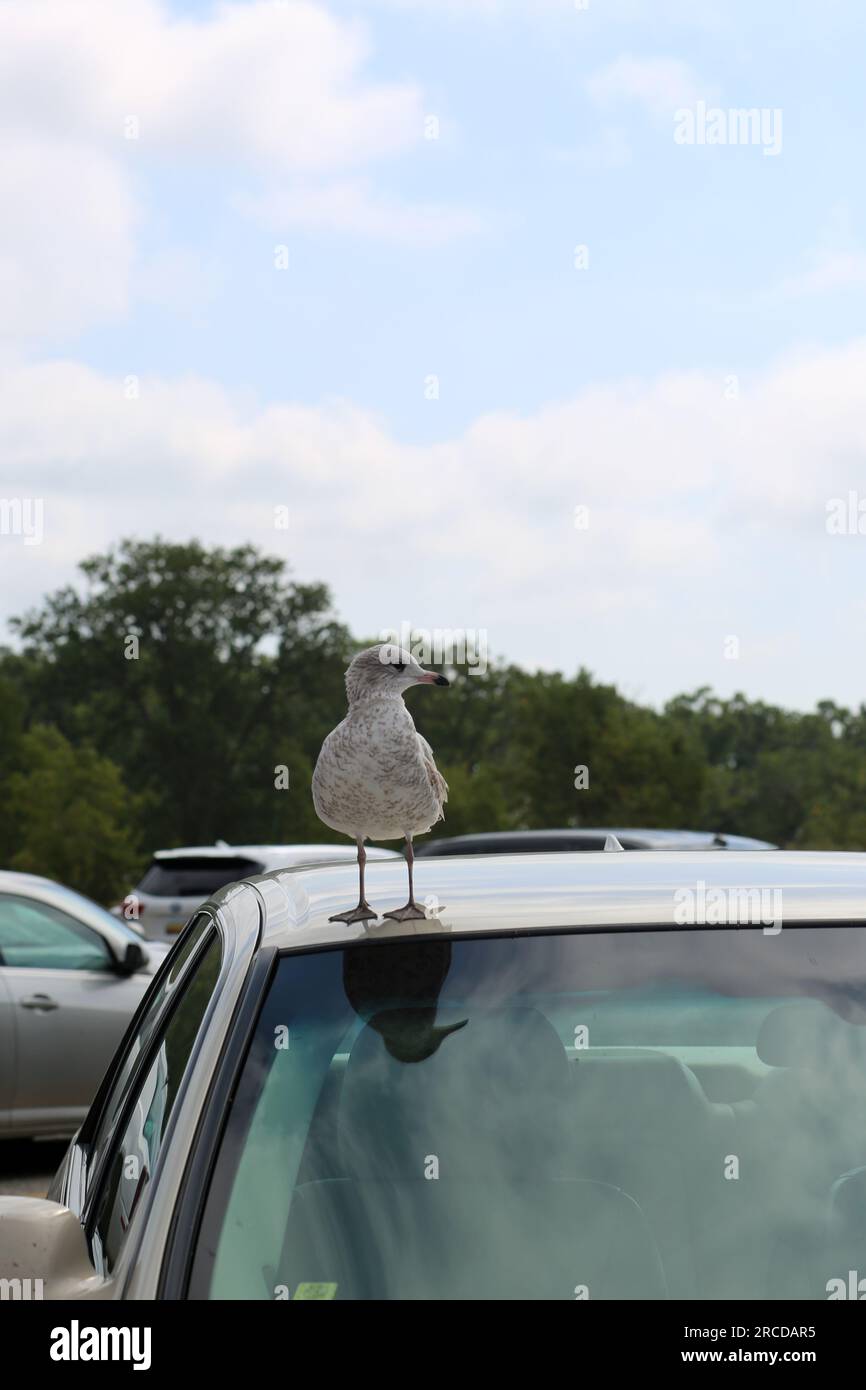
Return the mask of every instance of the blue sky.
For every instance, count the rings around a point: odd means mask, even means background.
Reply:
[[[860,584],[866,535],[827,536],[827,502],[865,485],[866,215],[862,178],[862,14],[855,3],[712,3],[544,0],[201,3],[197,0],[0,0],[0,146],[12,154],[11,217],[0,233],[0,286],[11,307],[0,330],[0,442],[6,467],[2,495],[45,498],[45,538],[37,547],[0,535],[3,619],[71,575],[77,559],[125,534],[197,535],[219,543],[248,538],[287,555],[299,578],[327,580],[339,612],[362,634],[400,623],[487,630],[491,650],[527,664],[573,670],[580,664],[650,701],[705,683],[805,707],[824,695],[859,704],[866,674]],[[782,147],[677,145],[674,112],[699,104],[781,111]],[[289,533],[274,533],[274,507],[291,509]],[[577,504],[589,506],[589,530],[574,530]]]
[[[396,198],[450,204],[477,213],[480,230],[429,251],[333,233],[254,225],[233,215],[225,195],[256,182],[247,170],[226,170],[216,149],[211,167],[146,168],[147,197],[158,211],[141,244],[156,255],[179,243],[212,262],[221,289],[204,312],[186,319],[144,303],[132,320],[84,336],[86,359],[110,370],[132,341],[143,370],[197,370],[230,386],[248,385],[267,401],[291,395],[310,404],[345,395],[385,414],[402,440],[432,440],[464,428],[481,412],[504,407],[530,412],[591,382],[666,368],[716,367],[721,372],[752,370],[791,344],[791,305],[762,303],[763,291],[808,269],[818,247],[864,236],[864,183],[852,175],[860,159],[863,103],[856,34],[811,5],[769,4],[776,21],[756,24],[747,6],[718,6],[719,26],[658,25],[658,5],[634,6],[637,22],[614,22],[598,2],[586,11],[529,4],[474,14],[421,5],[366,4],[334,7],[334,14],[356,14],[369,30],[374,51],[368,74],[418,84],[445,131],[376,169],[376,183]],[[783,107],[785,147],[778,160],[753,149],[720,150],[712,161],[672,144],[668,121],[648,122],[644,107],[625,97],[598,108],[585,85],[623,52],[685,62],[730,105]],[[797,305],[797,336],[843,342],[858,320],[848,286]],[[603,164],[607,131],[629,149],[622,166],[591,168],[595,147]],[[444,379],[437,410],[428,409],[416,385],[430,371]],[[291,272],[275,280],[270,260],[274,238],[290,244]],[[591,274],[574,274],[574,245],[588,244]],[[176,4],[175,11],[207,16],[212,5]]]

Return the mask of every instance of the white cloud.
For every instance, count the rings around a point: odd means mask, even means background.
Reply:
[[[821,229],[817,247],[811,250],[804,259],[806,264],[796,273],[787,277],[771,288],[764,297],[772,301],[781,301],[820,294],[842,288],[863,286],[866,282],[866,254],[857,241],[850,207],[846,201],[837,203],[829,209]]]
[[[405,149],[420,137],[423,114],[419,90],[411,84],[374,81],[363,76],[370,48],[359,25],[336,19],[312,0],[220,4],[200,20],[181,19],[159,0],[42,0],[37,4],[8,0],[0,9],[0,117],[11,130],[29,128],[70,138],[84,138],[121,153],[127,117],[139,120],[141,149],[223,162],[231,158],[289,171],[338,169]]]
[[[0,217],[0,346],[38,339],[42,334],[72,331],[84,322],[116,317],[127,309],[137,216],[135,200],[130,187],[116,163],[102,153],[71,142],[53,142],[27,134],[0,139],[0,166],[3,170],[3,211]]]
[[[650,23],[656,28],[664,24],[707,31],[714,34],[741,27],[744,19],[753,17],[753,7],[740,16],[735,12],[744,0],[703,0],[700,5],[691,0],[654,0],[649,14],[645,0],[359,0],[363,8],[416,12],[430,11],[456,19],[521,18],[537,21],[540,15],[559,17],[567,21],[585,21],[594,25],[608,24],[632,27]]]
[[[300,186],[278,189],[261,197],[244,200],[240,205],[276,231],[284,227],[301,227],[306,229],[345,232],[381,240],[421,245],[434,245],[478,231],[482,225],[478,215],[470,211],[436,204],[410,203],[377,193],[368,180],[337,180],[321,186]]]
[[[866,341],[841,349],[786,359],[754,381],[742,380],[739,400],[726,399],[724,376],[694,371],[588,388],[575,398],[523,417],[502,411],[482,416],[461,436],[439,444],[411,445],[397,442],[378,417],[347,403],[315,408],[287,403],[258,406],[252,398],[196,377],[170,380],[142,377],[138,400],[125,399],[123,382],[71,361],[12,366],[0,372],[0,444],[6,489],[45,489],[99,497],[108,517],[121,499],[135,499],[135,514],[146,528],[162,513],[164,482],[209,506],[201,487],[220,484],[212,506],[216,514],[226,498],[254,491],[262,506],[285,500],[284,489],[311,511],[310,519],[376,532],[384,513],[432,532],[429,544],[455,550],[454,497],[463,499],[467,535],[500,525],[505,515],[516,514],[526,539],[537,538],[544,555],[548,532],[580,502],[634,520],[643,555],[649,553],[644,522],[676,512],[684,525],[692,500],[705,498],[708,523],[730,525],[733,517],[804,522],[831,489],[852,486],[851,459],[866,449],[866,403],[861,386],[866,367]]]
[[[586,85],[589,95],[598,105],[606,107],[625,102],[633,102],[647,110],[651,116],[658,118],[670,116],[676,108],[692,105],[699,98],[712,99],[714,94],[699,78],[690,66],[678,59],[666,57],[641,58],[628,54],[623,54],[588,79]]]
[[[825,251],[810,253],[808,268],[797,274],[786,278],[769,294],[769,298],[787,300],[825,293],[836,289],[866,286],[866,252],[853,250],[849,251]]]
[[[706,680],[707,663],[727,632],[748,636],[747,616],[770,585],[784,581],[784,612],[794,615],[813,598],[816,567],[853,559],[858,539],[830,539],[825,530],[826,502],[861,486],[866,439],[866,340],[841,349],[786,359],[755,380],[742,380],[739,400],[725,399],[725,378],[704,372],[678,373],[587,389],[574,399],[520,418],[504,411],[485,415],[457,438],[429,445],[402,444],[375,415],[343,402],[317,409],[288,403],[266,405],[202,379],[142,379],[139,400],[126,400],[121,382],[69,361],[0,371],[0,455],[4,460],[4,495],[45,498],[45,542],[25,558],[16,537],[0,537],[0,588],[5,616],[35,602],[44,590],[70,577],[73,560],[131,533],[200,538],[226,544],[246,538],[289,556],[301,576],[331,582],[340,608],[364,632],[404,618],[427,625],[486,626],[497,651],[523,643],[523,659],[569,666],[576,632],[581,656],[611,678],[648,668],[664,690]],[[840,669],[837,690],[844,693],[854,678],[850,645],[838,637]],[[768,650],[766,695],[784,678],[777,649]],[[676,676],[660,653],[677,633]],[[289,507],[290,532],[273,528],[276,506]],[[589,507],[589,529],[574,527],[574,507]],[[721,665],[715,677],[741,681],[741,670]],[[802,641],[791,639],[791,660],[804,661]],[[833,678],[823,656],[814,678]]]
[[[0,345],[28,345],[44,336],[55,339],[126,312],[133,287],[140,294],[178,279],[177,250],[170,248],[163,263],[136,266],[139,165],[149,169],[167,164],[218,169],[224,185],[236,174],[263,180],[294,207],[294,224],[332,227],[371,236],[441,239],[472,227],[472,216],[445,208],[392,205],[358,174],[372,162],[404,151],[423,140],[424,107],[418,87],[405,81],[390,82],[368,74],[369,43],[359,22],[336,18],[312,0],[219,4],[199,19],[182,18],[159,0],[3,0],[0,4],[0,126],[3,130],[4,211],[0,226],[0,291],[4,307]],[[280,194],[280,180],[305,180],[305,195]],[[207,274],[189,292],[200,300],[209,293]]]
[[[370,8],[387,8],[395,10],[416,11],[433,10],[438,14],[444,13],[458,18],[497,17],[508,15],[536,17],[540,11],[560,12],[564,14],[573,14],[580,9],[577,0],[366,0]],[[584,7],[593,0],[583,0]]]
[[[176,310],[198,311],[215,300],[225,283],[225,269],[215,258],[200,250],[181,247],[173,247],[146,257],[142,257],[136,269],[134,284],[134,297],[150,304],[167,305]]]

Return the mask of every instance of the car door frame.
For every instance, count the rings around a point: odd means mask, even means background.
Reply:
[[[237,1009],[232,1031],[212,1076],[212,1081],[194,1143],[190,1149],[181,1183],[178,1188],[175,1210],[161,1259],[158,1281],[152,1294],[136,1293],[136,1297],[154,1297],[171,1300],[185,1300],[195,1256],[195,1247],[230,1106],[263,1003],[267,995],[280,953],[274,946],[258,951]]]
[[[235,1058],[235,1066],[246,1052],[250,1037],[249,1017],[257,1017],[277,954],[275,947],[258,948],[266,915],[261,895],[248,881],[221,890],[213,904],[215,925],[225,943],[222,971],[194,1047],[154,1173],[154,1182],[139,1228],[118,1261],[115,1272],[124,1299],[150,1299],[182,1296],[166,1292],[163,1271],[178,1246],[177,1233],[190,1230],[190,1215],[200,1209],[205,1194],[188,1180],[202,1149],[213,1158],[216,1134],[221,1133],[225,1117],[225,1098],[218,1095],[218,1084],[225,1071],[227,1058]],[[184,1265],[191,1256],[191,1248],[181,1253]]]
[[[161,966],[129,1028],[82,1127],[70,1147],[50,1193],[76,1214],[87,1236],[91,1262],[104,1281],[91,1297],[154,1299],[159,1281],[161,1264],[189,1151],[208,1097],[215,1063],[231,1033],[233,1020],[247,981],[261,932],[263,914],[260,896],[248,884],[233,885],[196,913]],[[183,999],[188,980],[216,933],[221,943],[220,971],[194,1042],[147,1191],[143,1195],[137,1219],[109,1275],[99,1267],[90,1236],[115,1145],[125,1131],[140,1090],[173,1013]],[[91,1170],[89,1150],[131,1045],[147,1009],[148,1000],[171,967],[172,959],[203,914],[209,921],[162,1011],[157,1025],[130,1071],[123,1103],[105,1136],[102,1156]]]
[[[132,1016],[81,1126],[73,1137],[49,1190],[48,1197],[65,1205],[83,1222],[90,1188],[95,1182],[97,1174],[91,1171],[92,1143],[101,1126],[102,1119],[132,1045],[139,1033],[142,1022],[151,1009],[151,996],[160,989],[165,978],[174,967],[174,958],[183,951],[188,935],[194,931],[203,916],[207,922],[196,945],[178,978],[178,986],[199,957],[203,941],[209,938],[214,924],[210,914],[196,912],[177,941],[175,948],[166,954]],[[174,995],[165,998],[160,1009],[154,1036],[158,1034]],[[139,1056],[127,1079],[127,1096],[134,1089],[141,1061]],[[120,1118],[119,1113],[106,1136],[107,1146],[114,1139]]]

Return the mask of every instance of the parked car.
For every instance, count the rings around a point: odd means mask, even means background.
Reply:
[[[40,876],[0,871],[0,1138],[47,1135],[70,1136],[82,1122],[109,1062],[166,949],[159,945],[145,949],[140,933],[82,895]]]
[[[476,854],[545,853],[552,851],[594,851],[612,847],[605,843],[613,836],[623,850],[766,850],[778,848],[770,842],[729,834],[677,830],[579,828],[489,832],[421,841],[415,848],[416,857]]]
[[[416,889],[431,913],[425,920],[348,925],[330,920],[357,892],[352,865],[274,874],[224,888],[199,912],[161,966],[45,1199],[0,1197],[0,1278],[43,1280],[45,1298],[232,1299],[821,1299],[866,1262],[866,854],[652,853],[461,857],[416,865]],[[403,902],[405,866],[381,862],[368,865],[367,896],[380,913]]]
[[[112,912],[131,922],[139,922],[147,939],[166,941],[176,937],[197,908],[226,884],[277,869],[305,864],[350,861],[356,863],[357,851],[352,844],[231,845],[221,842],[213,846],[188,847],[156,851],[139,884]],[[396,851],[372,847],[367,848],[368,860],[400,857]]]

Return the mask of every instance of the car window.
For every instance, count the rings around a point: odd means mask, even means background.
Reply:
[[[284,955],[272,980],[232,1100],[207,1198],[188,1297],[246,1299],[819,1299],[862,1260],[862,1212],[866,1206],[866,928],[825,925],[772,931],[721,928],[366,942],[336,951]]]
[[[181,996],[171,1011],[149,1067],[136,1077],[134,1094],[128,1097],[128,1118],[121,1134],[112,1141],[93,1221],[92,1240],[102,1268],[110,1273],[128,1235],[144,1195],[153,1178],[169,1120],[202,1021],[218,977],[221,955],[219,938],[215,933],[199,960],[183,979]]]
[[[123,918],[115,916],[99,904],[64,885],[52,882],[50,886],[52,896],[58,896],[67,900],[71,907],[76,906],[89,917],[97,917],[102,920],[106,928],[123,935],[130,941],[142,945],[142,934],[129,926]]]
[[[113,969],[114,962],[106,942],[98,933],[53,906],[31,898],[0,895],[0,964],[9,968],[40,968],[69,970],[108,971]]]
[[[95,1127],[89,1142],[88,1171],[91,1178],[96,1174],[103,1151],[121,1111],[134,1073],[136,1062],[155,1032],[183,978],[193,956],[200,946],[205,933],[214,926],[208,914],[201,913],[191,921],[160,970],[141,1006],[141,1012],[124,1041],[124,1051],[111,1079],[108,1095],[94,1103],[101,1105],[101,1114],[88,1116],[85,1133],[90,1122],[95,1121]]]
[[[239,856],[185,856],[168,859],[154,859],[139,885],[138,892],[158,897],[182,897],[189,896],[205,899],[225,885],[262,872],[262,862]]]

